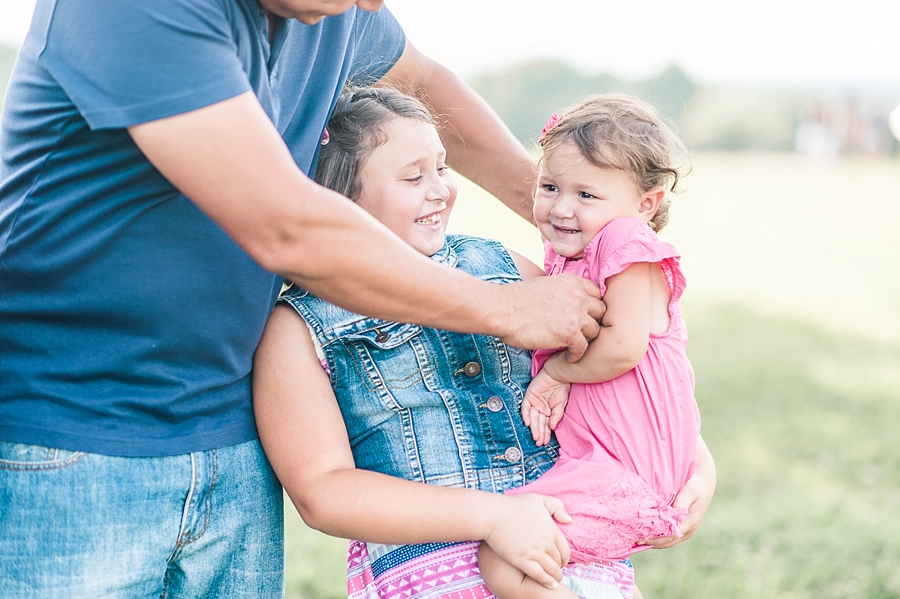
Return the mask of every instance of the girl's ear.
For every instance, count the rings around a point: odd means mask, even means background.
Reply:
[[[639,215],[647,219],[648,222],[655,216],[660,204],[665,196],[665,190],[660,186],[655,186],[644,193],[641,197],[641,202],[639,208]]]

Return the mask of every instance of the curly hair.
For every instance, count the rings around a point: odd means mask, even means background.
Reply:
[[[667,192],[649,225],[658,233],[668,222],[671,199],[669,192],[675,193],[681,175],[674,163],[674,153],[686,151],[685,146],[665,123],[657,110],[646,102],[621,94],[602,94],[589,97],[570,107],[544,132],[539,140],[541,155],[539,162],[543,162],[554,150],[564,143],[574,142],[588,162],[600,168],[614,168],[626,172],[643,192],[657,186],[661,187]]]

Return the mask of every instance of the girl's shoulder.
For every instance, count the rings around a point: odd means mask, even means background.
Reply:
[[[598,254],[611,252],[625,245],[635,242],[651,245],[655,243],[662,243],[649,225],[640,219],[632,217],[621,217],[612,220],[601,229],[589,245],[596,244]]]
[[[590,243],[585,250],[585,259],[594,273],[605,279],[620,273],[632,264],[644,262],[671,262],[676,269],[680,254],[672,244],[659,240],[655,232],[643,221],[636,218],[627,217],[615,219],[606,225]]]

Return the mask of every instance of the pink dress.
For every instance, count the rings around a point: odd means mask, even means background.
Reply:
[[[587,246],[582,259],[574,260],[557,255],[547,243],[545,266],[548,274],[569,273],[596,281],[605,295],[605,280],[637,262],[659,263],[670,286],[669,327],[663,334],[651,333],[647,354],[635,368],[610,381],[593,384],[573,384],[565,413],[555,432],[560,445],[559,462],[536,481],[507,493],[535,492],[561,498],[574,522],[560,527],[570,543],[573,563],[589,563],[601,560],[620,559],[649,547],[634,545],[639,540],[676,534],[687,510],[671,507],[675,495],[694,472],[700,424],[699,410],[695,400],[693,371],[685,353],[688,340],[678,301],[686,285],[674,246],[660,241],[644,221],[623,217],[607,224]],[[535,374],[554,350],[536,351],[532,367]]]

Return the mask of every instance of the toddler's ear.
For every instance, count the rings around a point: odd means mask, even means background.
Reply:
[[[660,186],[655,186],[644,193],[641,197],[641,201],[639,209],[639,215],[647,219],[647,221],[651,220],[656,214],[660,204],[665,196],[665,190]]]

